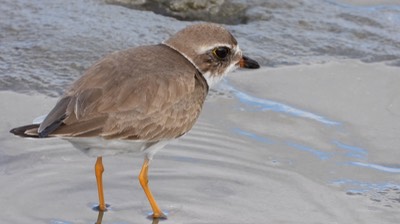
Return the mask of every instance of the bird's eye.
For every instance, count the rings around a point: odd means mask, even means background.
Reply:
[[[230,49],[227,47],[218,47],[214,49],[212,50],[214,51],[212,51],[215,56],[219,59],[225,59],[228,55],[230,53]]]

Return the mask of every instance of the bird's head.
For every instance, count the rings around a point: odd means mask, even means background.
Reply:
[[[244,56],[236,40],[230,32],[226,29],[223,26],[211,23],[203,23],[189,26],[180,31],[167,40],[162,43],[178,51],[192,63],[203,75],[207,81],[208,85],[211,86],[218,81],[229,72],[239,67],[246,68],[255,69],[260,67],[256,61]]]

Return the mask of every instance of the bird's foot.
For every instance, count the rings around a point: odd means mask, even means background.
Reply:
[[[97,205],[91,208],[95,211],[102,211],[104,212],[108,210],[111,206],[109,204],[105,204],[105,206],[103,206]]]
[[[153,213],[148,216],[149,219],[154,219],[152,220],[156,219],[159,220],[163,220],[167,219],[167,215],[162,212],[158,212],[160,213]]]

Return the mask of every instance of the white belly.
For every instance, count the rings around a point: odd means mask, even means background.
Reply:
[[[69,141],[73,146],[83,152],[87,155],[93,157],[113,155],[125,153],[146,153],[147,158],[151,159],[154,154],[160,149],[171,141],[162,141],[151,143],[145,141],[131,140],[107,140],[100,137],[63,137],[62,139]]]

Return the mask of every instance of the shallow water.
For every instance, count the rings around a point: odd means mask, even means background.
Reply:
[[[353,98],[360,100],[366,89],[381,89],[380,84],[374,80],[383,73],[393,83],[399,82],[398,68],[376,65],[359,64],[354,62],[264,70],[256,72],[235,72],[210,94],[200,119],[191,132],[157,153],[150,169],[150,186],[161,207],[169,214],[169,219],[160,223],[257,223],[267,220],[277,223],[396,223],[400,218],[398,214],[400,185],[397,147],[400,143],[397,130],[398,116],[391,117],[385,107],[377,106],[378,118],[371,112],[365,112],[369,117],[372,130],[365,130],[362,115],[349,112],[353,109],[363,109],[363,104],[351,103]],[[98,202],[93,167],[95,161],[76,150],[67,142],[55,139],[45,140],[29,140],[11,136],[5,131],[0,135],[2,144],[0,170],[0,181],[3,185],[0,197],[5,206],[0,212],[0,221],[9,223],[93,223],[99,214],[91,209]],[[104,215],[102,223],[134,223],[153,222],[146,219],[150,208],[137,180],[143,158],[133,154],[124,154],[104,158],[105,171],[104,180],[106,202],[112,206]],[[30,96],[0,91],[2,114],[2,130],[7,130],[47,111],[57,99],[41,96]],[[376,92],[375,97],[368,97],[366,106],[382,100],[382,95],[398,95],[398,88],[388,86],[385,91]],[[307,89],[310,82],[307,78],[319,82],[319,88],[314,87],[315,96],[307,91],[298,94],[287,81],[293,81],[300,90]],[[334,89],[339,85],[344,92],[349,87],[357,87],[358,91],[346,95],[348,101],[344,102]],[[261,88],[263,80],[281,90],[271,93]],[[339,112],[340,107],[325,107],[325,101],[337,106],[342,102],[347,105],[347,112]],[[359,73],[364,73],[362,82],[351,77]],[[392,112],[400,111],[400,104],[392,104]],[[391,139],[392,143],[375,146],[386,139]],[[394,131],[381,133],[381,128]],[[350,74],[341,73],[342,70],[355,72]],[[371,139],[367,131],[371,131],[375,138]],[[292,98],[290,94],[297,94],[299,99]],[[265,94],[271,95],[270,99],[263,98]],[[6,113],[14,115],[4,119]],[[20,110],[21,106],[32,110]],[[373,124],[382,122],[383,126]],[[336,78],[343,80],[335,83]],[[311,107],[307,101],[313,102]],[[248,78],[247,84],[242,83]],[[312,71],[319,73],[312,75]]]
[[[150,169],[150,186],[161,207],[169,213],[169,219],[160,223],[395,223],[399,222],[400,168],[398,161],[400,102],[398,67],[347,61],[341,64],[315,65],[316,62],[353,58],[366,61],[381,61],[398,66],[399,54],[399,6],[376,5],[359,7],[333,1],[299,1],[294,7],[267,9],[259,7],[257,12],[266,15],[273,15],[272,19],[252,21],[244,25],[230,26],[246,53],[266,65],[277,67],[250,73],[236,72],[210,93],[200,120],[189,134],[158,152]],[[67,142],[55,139],[36,141],[13,137],[7,131],[13,127],[30,122],[36,117],[48,112],[57,100],[47,96],[58,96],[73,79],[92,63],[106,53],[127,47],[159,42],[189,23],[157,15],[104,4],[99,1],[4,1],[0,6],[0,89],[5,91],[0,92],[1,123],[0,178],[1,187],[0,200],[4,205],[0,212],[0,223],[94,223],[99,215],[91,208],[98,202],[93,167],[95,161],[76,150]],[[146,218],[150,208],[137,180],[143,158],[137,155],[125,154],[104,159],[105,171],[104,175],[105,197],[111,208],[103,217],[103,223],[152,223]],[[312,66],[282,66],[288,64],[312,64]],[[12,92],[30,93],[23,96]]]

